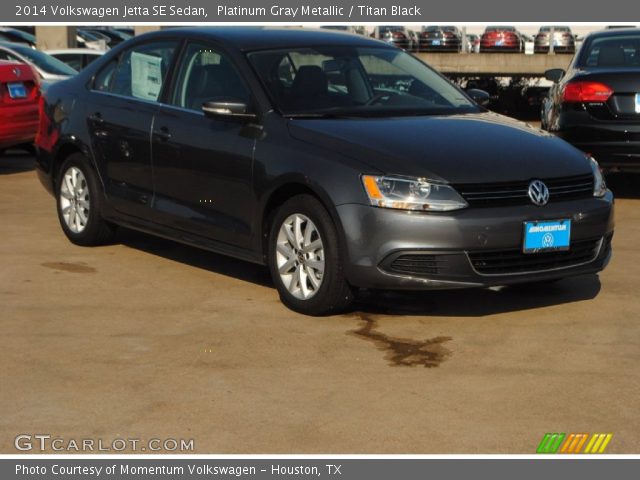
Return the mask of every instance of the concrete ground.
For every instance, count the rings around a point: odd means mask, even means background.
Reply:
[[[17,434],[48,434],[69,439],[160,438],[194,439],[196,453],[534,453],[545,432],[612,432],[609,453],[640,453],[640,184],[637,176],[618,176],[610,181],[618,197],[614,260],[603,274],[566,280],[547,288],[363,295],[353,313],[322,319],[297,315],[282,306],[264,268],[135,233],[122,231],[117,244],[99,248],[80,248],[68,242],[59,228],[53,201],[37,181],[30,156],[1,156],[0,162],[0,453],[16,453],[13,440]]]

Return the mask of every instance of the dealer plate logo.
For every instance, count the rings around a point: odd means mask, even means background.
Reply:
[[[553,234],[549,233],[547,233],[543,236],[542,243],[543,247],[545,248],[549,248],[553,246],[554,242],[554,238]]]

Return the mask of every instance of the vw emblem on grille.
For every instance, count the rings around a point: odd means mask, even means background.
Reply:
[[[547,204],[549,200],[549,191],[547,186],[542,181],[538,180],[534,180],[530,182],[528,189],[528,195],[533,204],[539,206],[543,206]]]
[[[21,71],[19,68],[13,68],[13,72],[16,77],[20,77],[22,72]]]

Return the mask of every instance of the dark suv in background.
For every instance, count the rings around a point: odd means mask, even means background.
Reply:
[[[38,138],[38,171],[44,186],[55,195],[59,222],[68,239],[79,245],[97,245],[112,240],[116,226],[125,226],[268,266],[283,303],[298,311],[316,315],[337,312],[348,306],[357,287],[388,289],[447,289],[546,281],[602,270],[610,259],[613,228],[613,196],[606,188],[596,161],[561,140],[515,121],[489,112],[439,74],[401,49],[363,37],[318,30],[235,28],[173,29],[150,33],[120,44],[70,80],[51,85],[44,96]]]

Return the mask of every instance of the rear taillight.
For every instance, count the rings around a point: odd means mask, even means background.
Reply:
[[[400,32],[394,32],[393,34],[393,38],[398,39],[404,39],[406,38],[404,34]]]
[[[603,83],[588,81],[576,81],[567,84],[563,90],[562,98],[563,102],[571,103],[596,102],[606,102],[614,93],[612,89]]]

